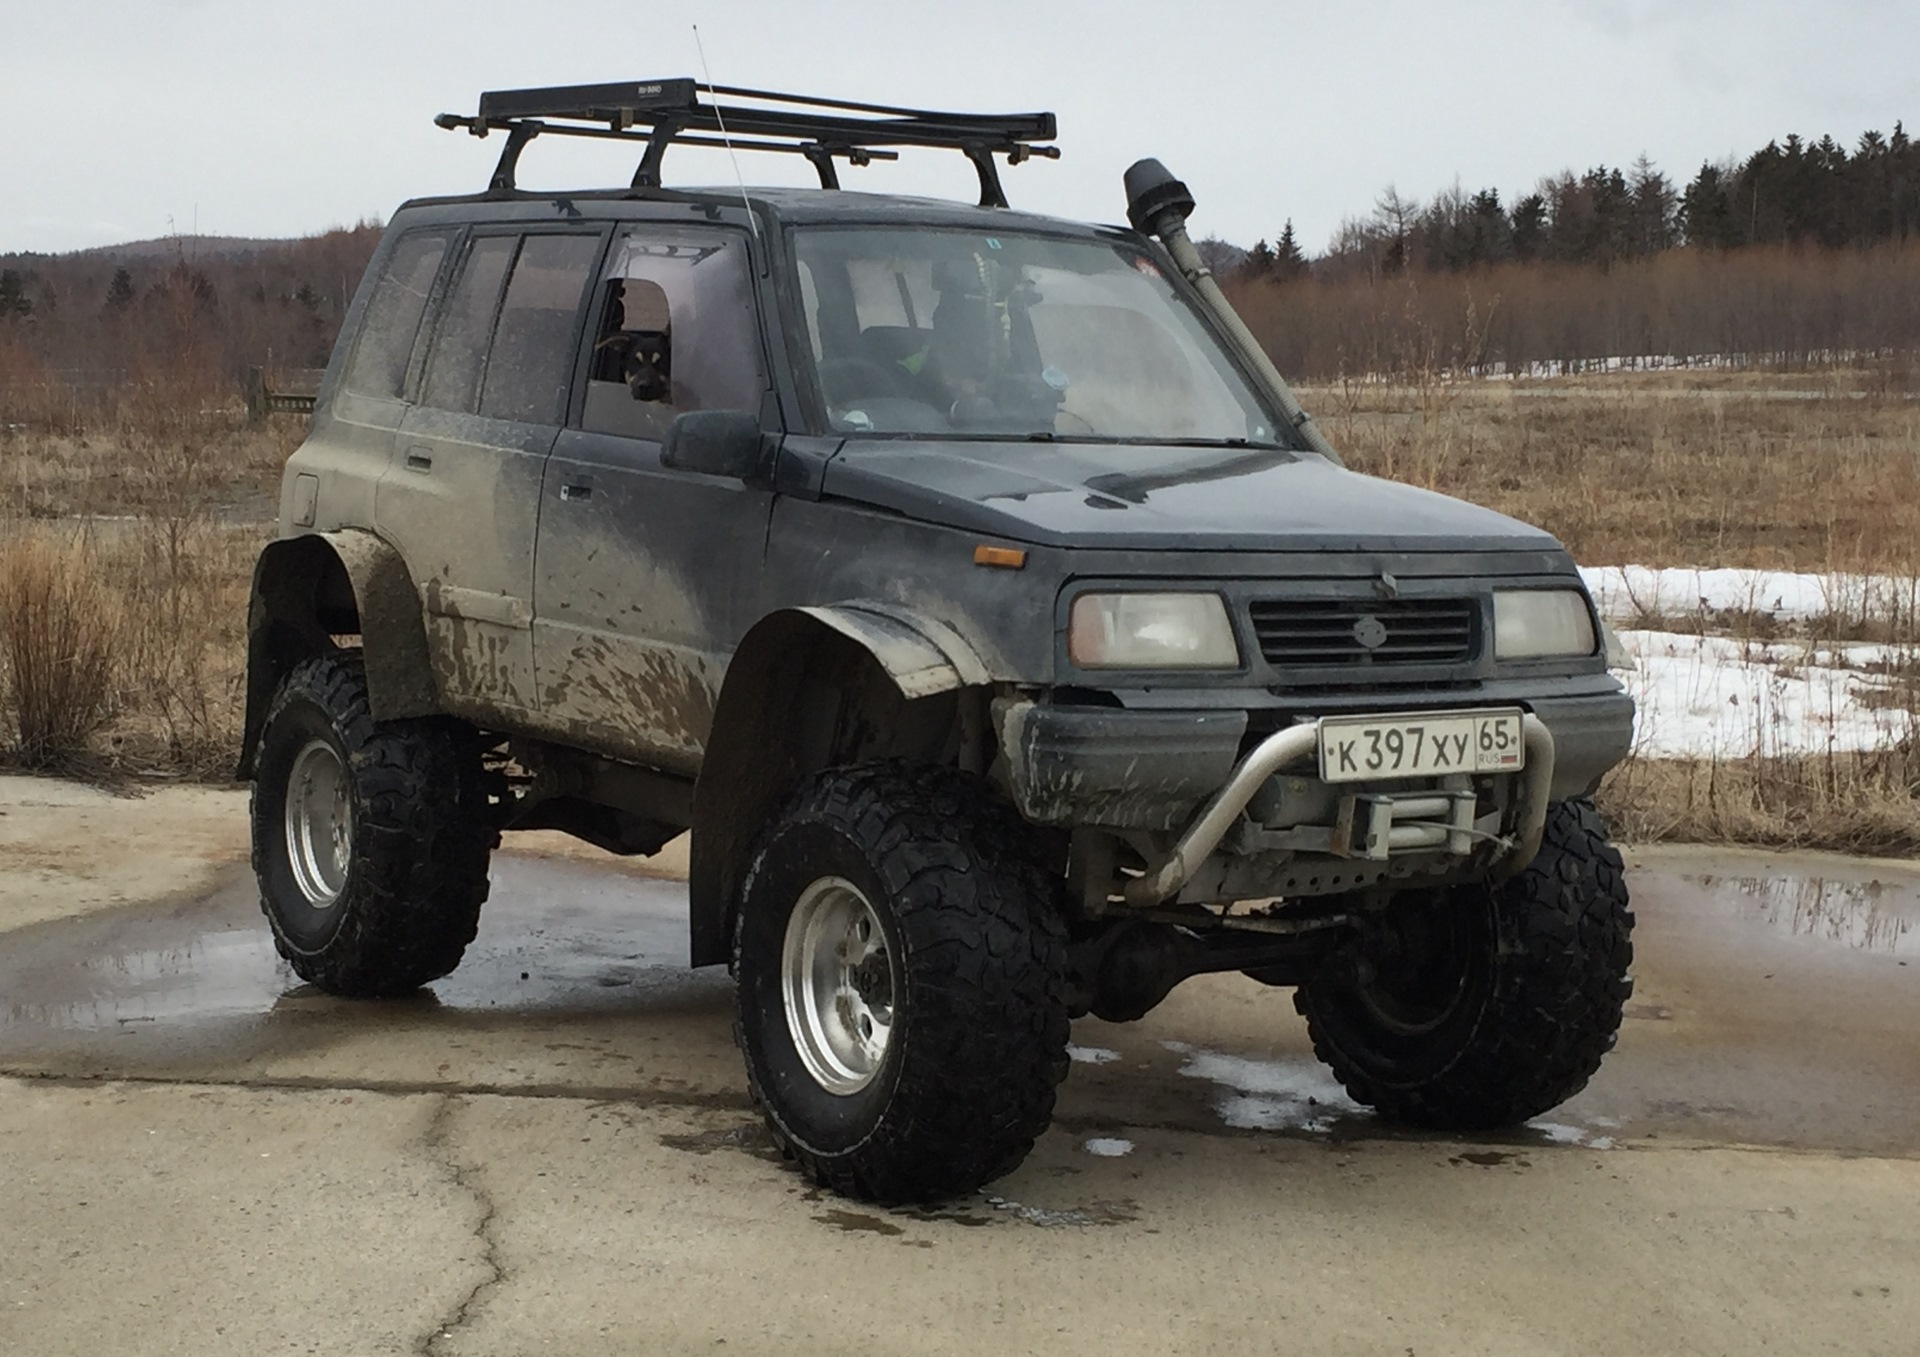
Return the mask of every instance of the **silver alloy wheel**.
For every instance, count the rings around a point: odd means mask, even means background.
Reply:
[[[344,889],[351,858],[353,815],[347,771],[336,748],[325,740],[315,738],[295,757],[288,776],[284,815],[289,862],[296,885],[312,907],[325,910],[335,904]]]
[[[877,1075],[885,1057],[893,1023],[896,980],[881,921],[862,891],[844,878],[828,877],[814,881],[801,895],[788,921],[782,953],[782,992],[789,1031],[802,1062],[818,1084],[832,1094],[847,1096],[863,1090]]]

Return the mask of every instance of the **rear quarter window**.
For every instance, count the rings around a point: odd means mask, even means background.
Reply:
[[[422,404],[449,411],[472,412],[486,364],[486,357],[508,269],[520,239],[514,235],[475,237],[470,243],[439,320],[422,395]]]
[[[447,251],[447,234],[421,232],[404,236],[392,250],[367,306],[345,380],[346,389],[360,395],[393,398],[403,397],[410,360],[432,286]]]

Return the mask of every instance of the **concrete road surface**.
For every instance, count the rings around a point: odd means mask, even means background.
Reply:
[[[244,798],[184,789],[133,801],[51,783],[0,778],[0,1354],[1076,1353],[1916,1353],[1920,1334],[1920,871],[1898,864],[1676,850],[1633,852],[1639,982],[1619,1048],[1586,1093],[1515,1135],[1472,1139],[1395,1134],[1352,1105],[1311,1056],[1287,995],[1232,976],[1194,981],[1137,1025],[1081,1021],[1055,1127],[1024,1167],[979,1195],[935,1211],[885,1211],[821,1195],[780,1162],[746,1102],[724,974],[686,971],[682,886],[542,836],[500,856],[479,939],[459,973],[412,1000],[338,1002],[300,985],[274,958],[245,868]]]

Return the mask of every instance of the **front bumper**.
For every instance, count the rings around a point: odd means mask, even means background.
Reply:
[[[1176,841],[1144,874],[1127,882],[1123,895],[1129,904],[1148,907],[1174,897],[1192,880],[1269,779],[1316,756],[1320,737],[1319,722],[1311,722],[1268,736],[1241,762],[1232,776]],[[1377,795],[1364,798],[1379,827],[1371,831],[1354,823],[1354,811],[1363,799],[1357,792],[1343,801],[1341,818],[1327,838],[1329,856],[1348,857],[1353,840],[1363,835],[1368,858],[1387,862],[1396,851],[1444,851],[1462,856],[1472,853],[1477,826],[1475,795],[1463,789],[1458,804],[1465,813],[1456,816],[1445,806],[1448,798],[1417,794],[1397,797]],[[1543,833],[1555,761],[1554,737],[1536,715],[1523,718],[1527,759],[1510,817],[1512,826],[1493,864],[1506,871],[1519,870],[1537,854]]]
[[[1588,794],[1631,747],[1633,703],[1615,683],[1593,691],[1525,700],[1526,770],[1493,780],[1445,779],[1418,786],[1328,788],[1309,767],[1320,739],[1317,718],[1297,714],[1279,729],[1248,739],[1249,711],[1141,710],[1003,701],[996,706],[1007,787],[1025,818],[1038,825],[1111,830],[1146,846],[1147,871],[1124,886],[1129,904],[1152,904],[1174,897],[1199,875],[1230,894],[1244,894],[1264,882],[1283,895],[1320,880],[1289,869],[1300,859],[1387,858],[1389,838],[1397,854],[1466,861],[1491,872],[1516,871],[1535,855],[1548,802]],[[1328,814],[1285,822],[1293,833],[1262,835],[1246,814],[1283,773],[1297,800],[1321,798]],[[1411,713],[1440,706],[1374,695],[1365,704],[1375,713]],[[1355,882],[1401,874],[1384,870],[1374,874],[1340,873],[1328,882]],[[1355,833],[1355,810],[1374,819],[1373,843],[1364,824]],[[1215,856],[1243,859],[1224,872]]]

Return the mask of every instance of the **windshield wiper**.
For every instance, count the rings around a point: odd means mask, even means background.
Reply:
[[[1199,447],[1272,450],[1285,450],[1284,445],[1278,443],[1262,442],[1257,443],[1247,437],[1201,438],[1158,438],[1151,441],[1161,445],[1173,447]]]
[[[1176,486],[1230,478],[1253,473],[1275,465],[1288,453],[1282,448],[1251,447],[1242,442],[1249,450],[1216,463],[1144,474],[1110,473],[1089,478],[1085,483],[1089,489],[1129,503],[1144,504],[1150,491]],[[1212,442],[1186,442],[1179,446],[1221,446]]]
[[[1016,435],[1025,441],[1035,442],[1112,445],[1135,447],[1151,446],[1158,447],[1203,448],[1264,453],[1291,450],[1281,444],[1258,442],[1242,437],[1218,438],[1142,437],[1125,437],[1097,434],[1063,433],[1046,430],[1033,430]]]

